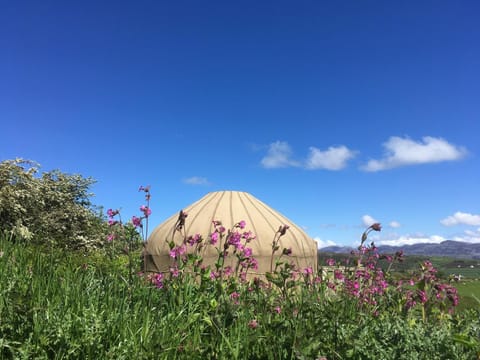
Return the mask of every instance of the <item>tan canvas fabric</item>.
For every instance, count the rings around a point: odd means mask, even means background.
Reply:
[[[245,192],[229,191],[221,191],[210,193],[191,205],[183,209],[188,215],[185,221],[185,230],[187,235],[200,234],[206,241],[214,228],[212,220],[219,220],[226,229],[231,229],[234,225],[242,220],[246,221],[246,227],[243,231],[252,231],[257,238],[248,244],[258,262],[257,275],[270,271],[273,239],[280,226],[288,224],[289,228],[279,242],[280,249],[276,253],[276,258],[280,255],[283,248],[292,248],[292,254],[289,258],[293,261],[302,269],[310,265],[316,271],[317,261],[317,243],[300,228],[287,218],[250,194]],[[149,237],[145,248],[146,254],[146,270],[154,272],[167,272],[173,264],[173,260],[169,255],[170,249],[168,243],[173,240],[178,246],[183,242],[183,235],[174,231],[178,218],[177,213],[155,228]],[[218,256],[218,251],[210,245],[203,249],[203,264],[210,265],[215,263]],[[226,265],[234,263],[235,258],[230,257],[226,261]],[[223,244],[217,243],[217,249]],[[254,270],[249,273],[254,274]]]

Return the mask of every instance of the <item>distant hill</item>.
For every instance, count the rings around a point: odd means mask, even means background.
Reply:
[[[378,246],[379,252],[382,253],[394,253],[402,249],[405,255],[443,256],[455,258],[476,259],[480,259],[480,243],[470,243],[448,240],[437,244],[430,243],[399,246]],[[320,248],[320,252],[343,253],[349,253],[353,248],[349,247],[335,246]]]

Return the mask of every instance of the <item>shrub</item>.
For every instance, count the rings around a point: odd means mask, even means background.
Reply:
[[[0,161],[0,230],[13,235],[17,239],[34,243],[70,249],[89,248],[102,245],[106,230],[105,221],[89,200],[92,195],[89,191],[90,186],[95,182],[92,178],[85,178],[77,174],[66,174],[58,170],[49,171],[39,174],[39,165],[33,161],[20,159]]]

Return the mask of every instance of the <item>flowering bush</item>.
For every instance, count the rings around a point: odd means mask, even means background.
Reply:
[[[20,159],[0,161],[0,229],[13,235],[15,239],[33,243],[71,249],[91,249],[101,246],[106,229],[101,215],[89,200],[92,195],[89,191],[90,186],[95,182],[92,178],[86,178],[76,174],[70,175],[57,170],[42,173],[38,175],[39,165],[32,161]]]

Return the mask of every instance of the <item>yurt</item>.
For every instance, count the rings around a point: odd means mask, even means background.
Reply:
[[[209,193],[199,200],[181,210],[186,214],[180,231],[176,231],[179,224],[179,213],[174,214],[164,222],[156,227],[148,238],[145,248],[145,269],[150,272],[168,272],[174,261],[170,254],[170,244],[181,245],[187,235],[201,235],[203,239],[208,239],[215,228],[214,221],[220,221],[223,227],[230,230],[241,221],[245,221],[245,227],[240,231],[250,231],[257,237],[247,244],[252,249],[253,257],[258,261],[258,269],[250,271],[249,275],[262,275],[270,271],[272,260],[272,242],[276,236],[279,248],[274,254],[274,260],[282,254],[283,249],[291,249],[291,253],[286,260],[294,263],[300,270],[311,266],[315,272],[317,265],[317,243],[300,228],[286,217],[270,207],[247,192],[233,191],[220,191]],[[219,250],[223,249],[223,244],[219,242],[215,245],[207,245],[202,249],[203,265],[213,265],[217,261]],[[288,229],[279,237],[279,228],[288,225]],[[235,260],[233,255],[229,255],[229,259],[224,264],[231,263]]]

